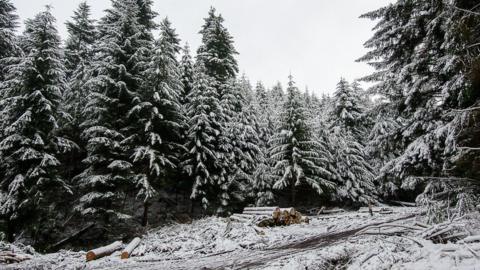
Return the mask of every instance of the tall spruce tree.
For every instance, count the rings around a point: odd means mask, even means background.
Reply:
[[[221,91],[222,85],[227,83],[231,79],[235,77],[238,72],[238,65],[235,56],[237,53],[233,45],[233,39],[226,28],[223,25],[224,20],[222,16],[216,14],[216,10],[212,7],[210,10],[207,18],[205,18],[205,22],[200,32],[202,36],[202,43],[197,52],[197,61],[201,62],[205,67],[208,75],[214,79],[216,83],[215,87],[218,91]],[[220,96],[223,94],[219,92]]]
[[[297,186],[305,185],[311,188],[320,195],[327,195],[329,190],[335,186],[331,180],[333,176],[325,164],[329,161],[325,158],[328,154],[322,144],[315,140],[311,130],[308,125],[300,93],[293,80],[292,76],[290,76],[287,91],[286,98],[281,116],[281,125],[273,137],[271,142],[272,146],[270,150],[271,157],[275,163],[274,169],[277,173],[277,178],[273,187],[278,190],[290,188],[290,203],[294,206],[296,201]]]
[[[343,131],[349,132],[359,143],[363,137],[366,124],[363,121],[364,111],[362,107],[362,101],[359,96],[345,79],[343,77],[337,85],[337,89],[334,94],[334,103],[332,119],[332,125],[341,127]]]
[[[1,182],[1,188],[3,193],[0,211],[2,216],[6,217],[8,228],[8,239],[12,242],[14,234],[24,230],[28,231],[36,245],[39,241],[43,241],[41,233],[49,226],[53,226],[52,218],[57,214],[58,206],[63,195],[67,193],[71,194],[71,190],[59,176],[58,171],[60,163],[56,156],[61,152],[69,150],[75,146],[72,142],[57,136],[57,132],[59,125],[61,97],[66,88],[65,75],[65,69],[61,61],[62,55],[60,47],[61,41],[55,26],[55,19],[48,8],[26,22],[22,40],[25,55],[17,58],[12,65],[6,67],[6,77],[1,90],[4,97],[2,101],[2,114],[6,119],[5,136],[0,143],[0,149],[2,153],[2,164],[5,174]]]
[[[160,187],[160,179],[165,181],[167,177],[172,175],[172,171],[176,168],[183,153],[183,147],[181,143],[182,129],[184,125],[184,118],[182,106],[180,100],[183,89],[179,67],[176,57],[179,49],[178,45],[179,41],[176,34],[169,21],[165,18],[160,25],[161,33],[160,39],[155,44],[153,56],[145,73],[146,81],[139,98],[135,100],[136,104],[129,113],[131,117],[139,126],[133,140],[135,147],[132,157],[135,168],[137,186],[139,190],[138,194],[142,199],[144,204],[143,225],[147,225],[148,217],[148,208],[155,193],[155,188]]]
[[[261,154],[255,171],[253,177],[253,188],[256,193],[256,205],[260,206],[271,205],[274,201],[274,196],[272,191],[273,183],[273,168],[268,152],[271,146],[269,142],[274,133],[274,129],[272,117],[271,106],[269,106],[269,102],[267,92],[265,88],[261,82],[258,82],[255,88],[254,102],[253,105],[257,119],[257,131],[259,140],[258,145]]]
[[[12,4],[10,0],[0,0],[0,82],[5,80],[5,72],[4,67],[8,64],[9,60],[8,58],[20,53],[19,48],[16,43],[16,37],[15,32],[18,25],[18,17],[15,6]]]
[[[371,63],[377,72],[363,79],[378,82],[371,90],[387,98],[389,110],[400,123],[397,128],[394,142],[399,154],[382,168],[380,176],[385,179],[390,178],[402,188],[424,186],[424,179],[440,179],[450,173],[445,162],[458,153],[446,149],[445,142],[450,140],[448,124],[453,116],[443,112],[470,104],[478,97],[471,83],[473,79],[467,77],[470,61],[463,60],[476,54],[468,46],[475,44],[475,35],[462,33],[475,33],[475,16],[471,13],[464,15],[465,11],[477,8],[474,3],[459,1],[448,2],[443,0],[429,1],[412,1],[402,0],[381,9],[366,14],[362,17],[378,20],[374,35],[365,45],[371,51],[359,60]],[[426,191],[437,192],[447,186],[437,180],[438,185],[428,183]],[[464,16],[470,17],[466,20],[458,19]]]
[[[85,116],[83,112],[87,103],[87,97],[89,93],[89,88],[87,84],[92,68],[92,64],[94,53],[94,43],[97,36],[94,21],[91,17],[91,7],[85,2],[81,2],[79,6],[72,17],[72,20],[66,23],[67,29],[69,35],[66,41],[64,52],[65,56],[66,78],[69,86],[63,97],[64,102],[62,106],[68,114],[62,120],[60,133],[74,141],[80,146],[84,145],[79,132],[81,123],[85,120]],[[63,169],[65,177],[70,179],[84,168],[78,160],[85,158],[85,149],[81,146],[77,151],[73,151],[64,156],[60,157],[64,164]]]
[[[101,19],[99,27],[100,37],[96,45],[97,49],[92,75],[89,84],[92,88],[85,112],[88,116],[86,121],[82,125],[84,129],[82,136],[87,142],[87,158],[83,161],[87,167],[78,177],[84,194],[80,199],[80,203],[77,208],[85,215],[101,216],[107,225],[111,217],[121,217],[120,199],[125,192],[133,189],[135,183],[132,178],[132,163],[130,159],[131,151],[135,148],[134,141],[137,132],[136,127],[126,116],[135,105],[133,100],[139,98],[146,62],[144,58],[144,53],[151,45],[150,41],[139,33],[144,33],[144,26],[139,23],[139,9],[135,0],[112,0],[112,8],[108,9],[106,15]]]
[[[222,168],[219,160],[222,154],[217,152],[222,125],[219,119],[222,113],[217,91],[213,86],[213,79],[207,75],[205,68],[200,61],[195,67],[193,83],[193,88],[188,97],[190,101],[187,112],[189,131],[186,146],[189,154],[184,164],[187,172],[194,180],[191,196],[192,199],[199,199],[204,209],[211,211],[215,211],[219,204],[217,196],[220,191],[226,189],[226,185],[222,187],[218,184],[223,182],[226,176],[225,168]]]

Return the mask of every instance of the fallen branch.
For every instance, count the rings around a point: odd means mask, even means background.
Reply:
[[[122,245],[122,241],[117,241],[107,246],[101,247],[87,252],[86,257],[87,262],[93,260],[109,255],[118,250],[121,249]]]
[[[57,249],[67,243],[73,240],[85,232],[93,227],[96,224],[92,223],[90,224],[89,224],[80,230],[65,238],[52,245],[49,249],[51,250],[53,249]]]

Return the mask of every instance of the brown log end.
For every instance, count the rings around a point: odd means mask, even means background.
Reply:
[[[96,256],[94,252],[90,251],[88,251],[86,255],[86,260],[87,262],[93,260],[97,259],[96,258]]]
[[[127,251],[125,251],[121,253],[121,259],[128,259],[130,255],[129,254]]]

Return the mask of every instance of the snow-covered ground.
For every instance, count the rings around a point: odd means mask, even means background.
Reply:
[[[350,212],[326,216],[313,217],[310,224],[291,225],[287,227],[259,228],[250,224],[231,222],[227,219],[212,217],[195,221],[191,224],[176,224],[153,230],[143,237],[142,242],[130,259],[120,260],[120,251],[96,261],[85,262],[85,252],[61,251],[57,253],[42,255],[37,254],[34,259],[15,265],[3,266],[7,269],[150,269],[265,269],[273,270],[282,269],[480,269],[480,260],[477,256],[480,252],[480,243],[435,244],[422,238],[424,231],[418,229],[398,236],[375,234],[370,235],[360,234],[366,225],[390,222],[411,226],[417,221],[422,221],[422,217],[411,215],[420,211],[416,208],[393,208],[393,214],[377,214],[372,217],[367,213]],[[469,233],[480,234],[480,215],[475,213],[454,221],[454,226],[467,229]]]

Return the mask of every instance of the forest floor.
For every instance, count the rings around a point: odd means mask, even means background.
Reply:
[[[286,269],[448,269],[480,269],[480,243],[460,243],[435,244],[430,240],[425,240],[420,230],[404,232],[400,234],[382,232],[370,234],[363,233],[368,226],[378,226],[382,224],[393,224],[407,228],[414,227],[415,222],[424,222],[421,209],[413,208],[392,207],[393,214],[375,214],[372,218],[368,213],[350,212],[312,217],[309,224],[301,224],[284,227],[259,228],[251,224],[229,222],[229,219],[212,217],[197,220],[190,224],[175,224],[152,230],[143,237],[141,243],[130,259],[120,260],[120,252],[91,262],[85,262],[85,252],[62,251],[50,254],[34,254],[34,259],[17,264],[5,266],[6,269],[105,269],[113,270],[122,269],[143,270],[166,269],[267,269],[271,270]],[[452,221],[449,225],[465,229],[471,234],[480,234],[480,214],[474,213]]]

